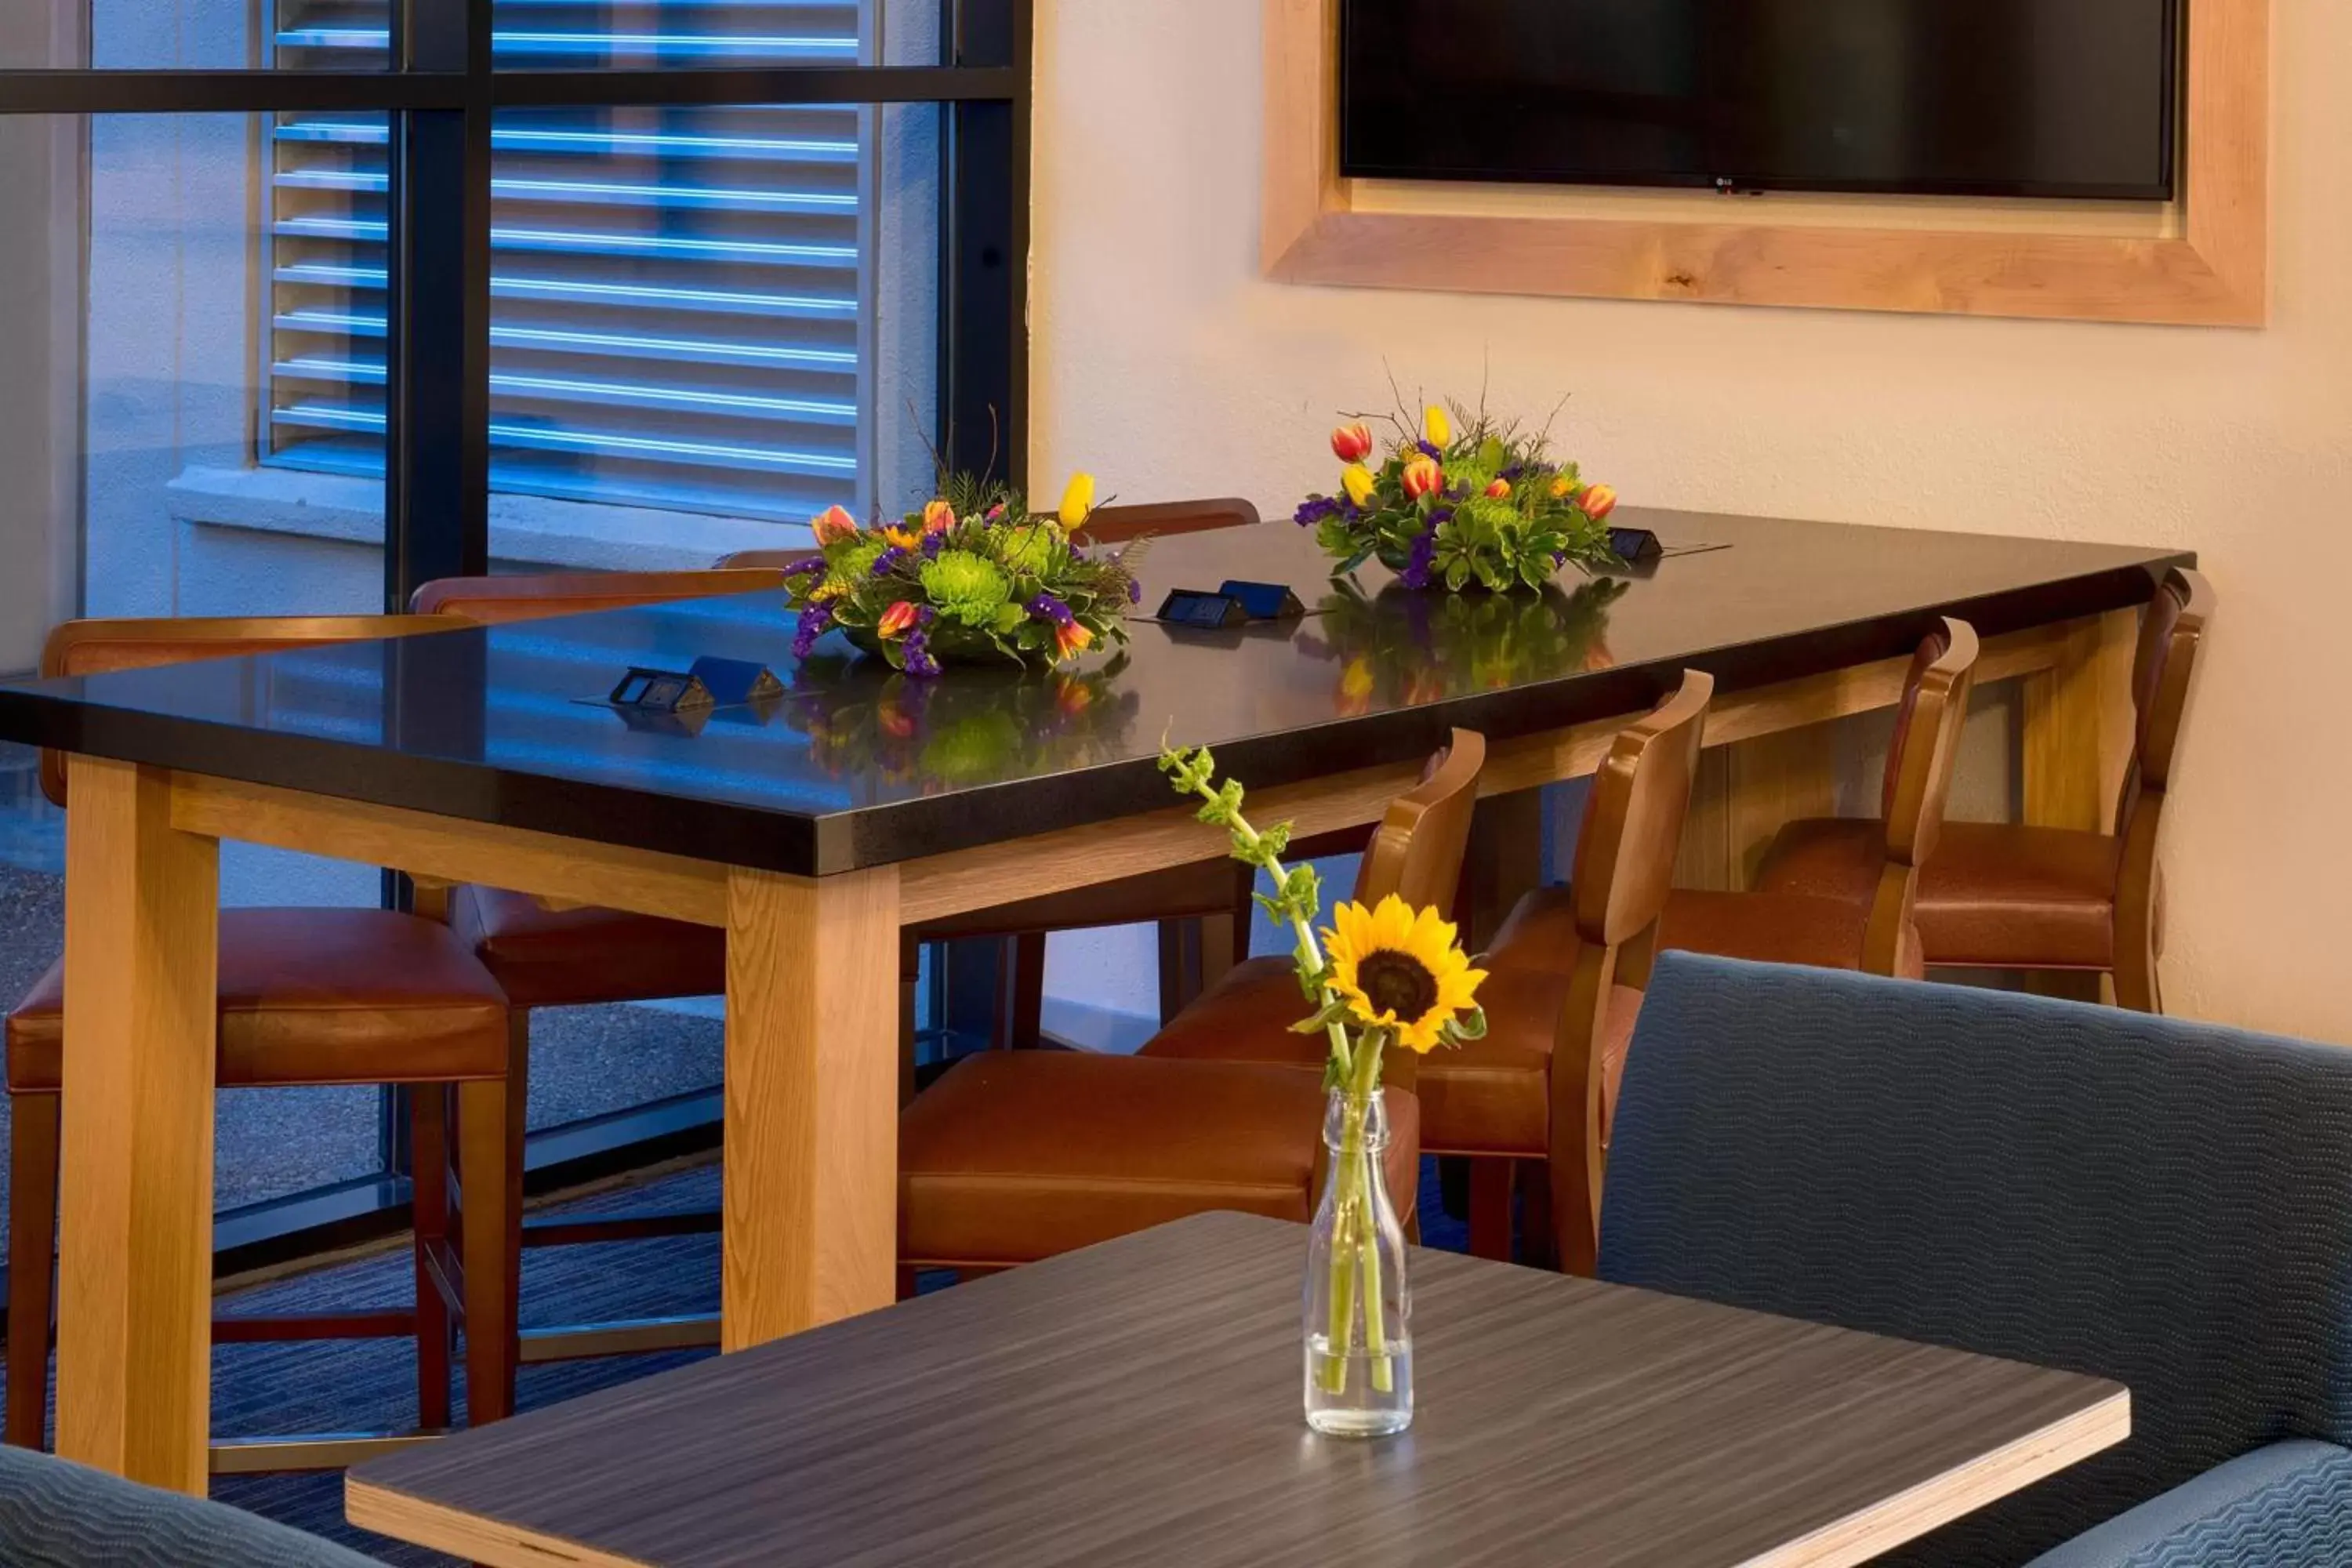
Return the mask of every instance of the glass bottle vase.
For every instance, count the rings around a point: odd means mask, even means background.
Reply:
[[[1395,1434],[1409,1426],[1414,1411],[1405,1238],[1385,1184],[1383,1155],[1391,1134],[1382,1091],[1356,1096],[1337,1089],[1329,1095],[1323,1134],[1328,1152],[1324,1188],[1312,1229],[1303,1296],[1304,1406],[1307,1422],[1314,1430],[1333,1436],[1367,1437]]]

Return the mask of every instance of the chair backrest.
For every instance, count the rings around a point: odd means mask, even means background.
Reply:
[[[1261,521],[1258,510],[1249,501],[1233,497],[1146,504],[1108,506],[1095,510],[1072,535],[1075,542],[1088,544],[1118,544],[1146,536],[1161,536],[1255,525]]]
[[[761,566],[715,570],[604,573],[572,572],[446,578],[426,583],[415,591],[411,605],[419,615],[452,615],[480,624],[499,624],[668,602],[765,591],[782,591],[785,575],[781,568]]]
[[[2136,715],[2134,751],[2117,805],[2116,832],[2122,842],[2117,862],[2116,954],[2118,995],[2144,997],[2150,1007],[2161,1007],[2156,962],[2160,942],[2158,883],[2156,858],[2158,831],[2189,703],[2191,679],[2205,628],[2217,602],[2211,585],[2197,572],[2177,568],[2169,572],[2145,612],[2132,679]]]
[[[1360,859],[1353,899],[1370,906],[1392,893],[1414,907],[1450,908],[1459,881],[1486,754],[1486,742],[1478,732],[1453,730],[1447,747],[1432,757],[1418,785],[1390,802]]]
[[[235,1563],[240,1568],[381,1568],[376,1560],[229,1506],[134,1483],[36,1451],[0,1447],[0,1561],[16,1568],[198,1568]]]
[[[1577,942],[1555,1037],[1550,1070],[1550,1184],[1559,1264],[1569,1273],[1592,1272],[1605,1159],[1604,1131],[1609,1114],[1602,1046],[1614,986],[1642,984],[1668,895],[1699,760],[1715,681],[1705,672],[1690,670],[1676,693],[1646,717],[1619,731],[1592,779],[1576,845],[1569,893]]]
[[[1646,996],[1616,1112],[1599,1271],[1605,1279],[2092,1374],[2127,1384],[2133,1404],[2130,1440],[1938,1532],[1919,1554],[1935,1563],[2019,1563],[2222,1461],[2281,1438],[2352,1441],[2352,1051],[2111,1009],[1975,988],[1932,985],[1675,953],[1661,958]]]
[[[1967,623],[1945,616],[1939,629],[1922,640],[1907,674],[1885,769],[1882,798],[1885,856],[1865,930],[1862,966],[1868,973],[1897,974],[1901,951],[1913,919],[1919,868],[1930,858],[1940,836],[1979,655],[1979,637]]]
[[[1483,735],[1456,728],[1444,749],[1432,756],[1417,786],[1391,801],[1360,857],[1352,899],[1370,907],[1393,893],[1413,907],[1452,908],[1459,882],[1486,751]],[[1418,1058],[1402,1048],[1389,1053],[1383,1067],[1385,1081],[1392,1088],[1410,1089],[1416,1086]]]
[[[456,622],[432,616],[358,616],[138,618],[86,618],[61,623],[50,632],[42,653],[41,674],[47,678],[96,675],[211,658],[241,657],[352,641],[372,640],[454,629]],[[43,752],[40,780],[45,795],[56,805],[66,804],[65,760],[58,752]]]

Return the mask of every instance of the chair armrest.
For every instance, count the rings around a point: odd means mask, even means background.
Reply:
[[[134,1484],[45,1455],[8,1447],[0,1450],[0,1561],[15,1568],[382,1568],[373,1559],[233,1508]]]
[[[2029,1568],[2298,1568],[2303,1565],[2352,1561],[2352,1451],[2320,1440],[2278,1442],[2224,1463],[2034,1559]]]

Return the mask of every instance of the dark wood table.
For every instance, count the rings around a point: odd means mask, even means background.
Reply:
[[[1299,1286],[1304,1227],[1213,1214],[959,1288],[736,1357],[699,1363],[362,1467],[346,1479],[349,1518],[366,1528],[491,1565],[709,1568],[736,1564],[1239,1565],[1576,1563],[1585,1568],[1857,1563],[2126,1437],[2129,1394],[2100,1380],[1441,1253],[1414,1253],[1417,1421],[1402,1437],[1362,1444],[1312,1436],[1300,1419]]]
[[[197,1492],[206,1480],[216,844],[236,839],[720,927],[728,932],[722,1342],[740,1348],[889,1303],[894,1287],[898,956],[901,927],[1223,853],[1223,839],[1174,801],[1153,764],[1162,736],[1212,745],[1263,815],[1312,833],[1370,824],[1456,724],[1488,736],[1486,814],[1473,847],[1495,904],[1534,876],[1535,789],[1591,772],[1616,728],[1697,666],[1718,678],[1710,747],[1755,746],[1895,700],[1909,651],[1939,612],[1967,616],[1988,639],[1979,679],[2026,679],[2024,779],[2029,820],[2094,827],[2113,798],[2128,735],[2130,619],[2175,552],[1705,515],[1626,512],[1676,543],[1729,545],[1569,591],[1497,598],[1407,595],[1367,567],[1360,596],[1333,594],[1310,540],[1286,523],[1158,541],[1142,567],[1147,597],[1237,577],[1289,583],[1320,613],[1297,625],[1211,636],[1140,623],[1126,658],[1070,678],[962,669],[927,688],[833,654],[796,665],[778,604],[758,595],[0,688],[0,737],[69,752],[58,1428],[63,1454],[136,1479]],[[697,733],[632,728],[594,705],[628,665],[680,666],[705,652],[772,664],[793,689],[772,712],[720,712]],[[1735,773],[1685,837],[1734,850],[1740,830],[1827,803],[1829,758],[1801,750]]]

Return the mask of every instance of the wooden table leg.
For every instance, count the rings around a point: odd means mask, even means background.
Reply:
[[[889,867],[815,879],[738,868],[729,886],[723,1192],[722,1345],[738,1350],[891,1303],[895,1283],[899,931],[898,871]]]
[[[2060,660],[2053,668],[2024,678],[2021,694],[2020,759],[2022,819],[2028,825],[2112,832],[2115,810],[2134,740],[2136,719],[2131,700],[2130,678],[2139,618],[2137,611],[2123,611],[2077,623],[2069,632]],[[2037,993],[2091,1002],[2103,1000],[2103,976],[2043,971],[2028,976],[2027,986]]]
[[[66,991],[58,1356],[58,1452],[134,1480],[202,1495],[207,1479],[216,963],[217,843],[173,828],[169,773],[78,756],[69,764],[66,895]]]
[[[2135,721],[2129,683],[2138,625],[2138,612],[2125,611],[2078,623],[2071,629],[2058,665],[2023,679],[2021,757],[2023,820],[2030,825],[2105,832],[2114,829],[2114,812],[2133,742]]]

